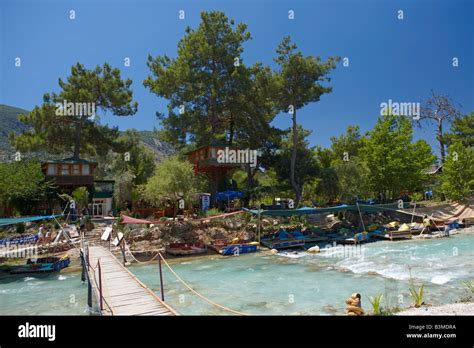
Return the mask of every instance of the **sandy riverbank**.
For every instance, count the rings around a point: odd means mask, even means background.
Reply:
[[[449,304],[437,306],[425,306],[418,308],[411,308],[397,313],[397,315],[410,316],[438,315],[474,315],[474,302],[469,302],[467,303],[459,303]]]

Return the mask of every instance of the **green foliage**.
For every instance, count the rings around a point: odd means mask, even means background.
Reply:
[[[461,201],[471,196],[474,191],[474,147],[465,147],[461,142],[455,142],[449,146],[447,155],[442,169],[441,180],[441,191],[445,194],[447,198],[457,201]]]
[[[373,296],[375,297],[370,296],[369,298],[369,302],[371,303],[374,316],[375,315],[380,315],[381,313],[381,302],[383,295],[384,294],[380,294],[377,296]]]
[[[177,203],[179,199],[183,198],[187,202],[193,201],[197,192],[198,183],[194,174],[193,167],[189,162],[182,160],[175,156],[173,156],[160,164],[156,169],[154,174],[142,188],[142,193],[145,200],[156,206],[162,205],[168,202]]]
[[[410,290],[410,295],[413,299],[414,301],[414,305],[416,308],[420,307],[423,303],[424,289],[424,285],[421,286],[421,287],[417,289],[415,286],[410,287],[409,292]]]
[[[362,198],[369,198],[370,192],[368,178],[370,174],[366,163],[362,161],[359,157],[351,157],[350,161],[335,160],[333,165],[338,179],[338,184],[340,192],[340,198],[344,201],[348,201],[350,202]]]
[[[115,180],[114,193],[114,197],[115,203],[117,208],[121,209],[125,208],[128,201],[132,200],[133,190],[134,186],[133,185],[133,180],[135,179],[135,175],[129,171],[119,172],[114,178]]]
[[[345,161],[350,161],[358,155],[359,151],[363,145],[363,139],[360,133],[358,125],[352,125],[347,128],[346,133],[336,137],[335,136],[331,137],[331,148],[333,155],[336,160]]]
[[[98,123],[96,116],[93,120],[89,115],[64,116],[57,113],[59,107],[65,101],[73,103],[95,103],[96,109],[104,111],[108,110],[117,116],[133,115],[137,109],[137,103],[132,102],[131,80],[121,80],[120,69],[115,69],[107,64],[88,71],[82,64],[78,63],[71,68],[71,73],[66,82],[59,78],[60,93],[45,94],[43,98],[43,104],[34,108],[30,113],[20,116],[19,120],[32,128],[20,135],[10,134],[10,140],[13,146],[22,151],[30,151],[45,150],[50,153],[59,154],[74,152],[74,157],[78,158],[81,154],[90,156],[99,155],[105,155],[113,145],[114,140],[118,137],[118,128],[111,129]]]
[[[222,214],[218,209],[214,208],[210,209],[206,211],[206,216],[216,216]]]
[[[0,163],[0,208],[9,206],[15,208],[21,212],[27,212],[34,202],[44,195],[50,184],[46,182],[39,162],[31,160],[29,161],[23,161],[8,163]]]
[[[248,110],[245,103],[252,90],[252,79],[262,71],[258,66],[251,68],[246,67],[241,56],[244,43],[252,38],[246,27],[244,23],[235,24],[234,20],[229,20],[222,11],[201,12],[201,22],[196,30],[187,27],[185,36],[178,42],[178,56],[173,59],[166,56],[148,57],[148,65],[152,73],[144,82],[145,86],[158,96],[168,99],[168,115],[157,113],[161,118],[165,131],[166,140],[178,147],[185,145],[188,137],[198,146],[208,145],[214,140],[221,142],[228,140],[232,144],[232,139],[241,126],[248,125],[248,121],[243,122],[248,115],[244,111]],[[185,108],[183,113],[179,109],[182,104]]]
[[[89,202],[89,192],[86,187],[77,187],[72,193],[72,197],[78,205],[82,208],[87,206]]]
[[[319,172],[317,160],[313,149],[309,147],[309,143],[307,139],[311,132],[300,127],[299,126],[297,149],[297,156],[295,176],[295,181],[298,186],[299,190],[303,191],[304,185],[312,180]],[[291,187],[290,176],[291,169],[289,165],[291,160],[293,145],[292,139],[293,137],[293,133],[290,129],[285,132],[282,142],[281,148],[274,157],[273,167],[282,189],[287,189]]]
[[[423,194],[419,192],[416,192],[411,195],[412,201],[417,202],[419,202],[423,200],[424,199],[424,195]]]
[[[117,153],[110,152],[106,155],[101,157],[99,161],[99,167],[96,176],[103,178],[110,178],[114,179],[126,172],[132,173],[133,177],[132,181],[134,186],[144,184],[153,173],[155,168],[155,156],[152,150],[141,142],[141,134],[134,130],[127,130],[118,137],[116,143],[116,149]]]
[[[278,56],[275,61],[279,66],[279,71],[276,76],[277,86],[276,104],[279,110],[291,113],[292,121],[292,150],[290,160],[290,183],[295,193],[295,204],[298,205],[302,195],[304,182],[299,181],[296,177],[298,172],[297,164],[302,160],[297,158],[300,139],[295,111],[310,103],[319,101],[321,96],[332,91],[332,87],[322,85],[321,82],[330,81],[328,75],[331,70],[335,68],[339,57],[329,57],[327,61],[323,63],[319,56],[304,56],[297,48],[296,44],[292,43],[290,36],[285,36],[276,51]]]
[[[319,146],[316,150],[316,156],[319,169],[319,181],[317,185],[317,191],[324,200],[326,204],[329,201],[335,200],[338,195],[340,191],[339,183],[337,175],[336,170],[332,165],[333,154],[330,149],[324,149]]]
[[[15,225],[16,233],[23,234],[25,231],[25,223],[21,222],[22,223],[18,223]]]
[[[364,145],[360,154],[361,158],[367,165],[369,171],[368,180],[371,190],[377,193],[381,192],[386,194],[390,198],[394,198],[403,191],[416,191],[420,189],[428,177],[423,173],[436,159],[432,153],[429,145],[423,139],[412,144],[412,135],[413,131],[411,123],[408,117],[402,116],[385,115],[378,118],[377,123],[374,129],[368,133],[369,137],[364,141]]]
[[[448,145],[458,142],[462,144],[466,147],[474,147],[474,112],[455,119],[452,123],[450,133],[445,134],[444,137]]]
[[[339,57],[329,57],[327,61],[323,62],[319,56],[303,56],[302,52],[298,51],[296,44],[292,43],[290,36],[285,36],[276,51],[277,55],[275,62],[279,65],[280,69],[277,79],[278,83],[278,97],[277,97],[279,109],[287,112],[290,105],[294,106],[295,110],[299,109],[311,102],[317,102],[323,94],[332,92],[332,87],[324,86],[320,82],[329,82],[330,78],[327,76],[331,70],[335,68]]]
[[[474,294],[474,280],[469,281],[463,282],[463,284],[467,289],[469,291],[473,294]]]

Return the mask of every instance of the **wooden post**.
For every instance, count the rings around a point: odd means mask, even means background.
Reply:
[[[86,253],[87,266],[88,270],[90,266],[89,259],[89,249],[88,242],[86,242],[85,245],[85,249],[84,249]]]
[[[122,252],[123,260],[123,265],[126,266],[126,262],[125,247],[124,243],[122,243],[123,239],[122,240],[119,245],[120,245],[120,248]]]
[[[89,308],[92,308],[92,288],[90,279],[88,276],[88,288],[87,303]]]
[[[81,249],[80,254],[81,264],[82,268],[81,277],[81,281],[84,282],[86,278],[85,277],[85,271],[86,273],[85,266],[86,268],[84,258],[83,252]]]
[[[164,301],[164,293],[163,282],[162,269],[162,265],[161,260],[162,256],[160,253],[159,256],[158,260],[159,266],[160,281],[161,297],[162,301]]]
[[[99,283],[99,287],[100,301],[100,309],[102,312],[103,308],[103,299],[102,284],[101,267],[100,262],[100,258],[98,261]]]
[[[258,216],[258,226],[257,224],[258,228],[258,241],[260,245],[261,239],[261,211],[259,207]]]

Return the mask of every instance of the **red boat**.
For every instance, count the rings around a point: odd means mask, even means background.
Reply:
[[[170,243],[166,248],[166,252],[172,255],[190,255],[206,253],[207,251],[207,246],[203,243],[198,243],[200,242],[196,243]]]

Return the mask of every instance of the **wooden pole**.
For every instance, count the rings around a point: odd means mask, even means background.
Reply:
[[[416,207],[416,203],[415,201],[413,210],[412,214],[411,223],[413,223],[415,214]]]
[[[100,301],[100,309],[102,312],[103,308],[103,299],[102,284],[101,267],[100,262],[100,258],[98,261],[99,283],[99,287]]]
[[[365,229],[365,225],[363,219],[359,206],[359,205],[356,201],[356,203],[360,217],[363,227],[363,231],[367,230]]]
[[[162,265],[161,260],[162,256],[160,253],[159,256],[158,260],[159,266],[160,281],[161,297],[162,301],[164,301],[164,293],[163,282],[162,269]]]
[[[259,207],[258,218],[258,241],[260,245],[261,237],[261,212]]]
[[[82,268],[81,277],[81,281],[84,282],[86,278],[85,277],[85,272],[86,272],[85,268],[85,264],[84,257],[82,249],[80,252],[80,256]]]
[[[123,265],[126,266],[126,260],[125,249],[124,242],[123,244],[120,240],[119,244],[120,242],[120,248],[122,252],[123,260]]]

